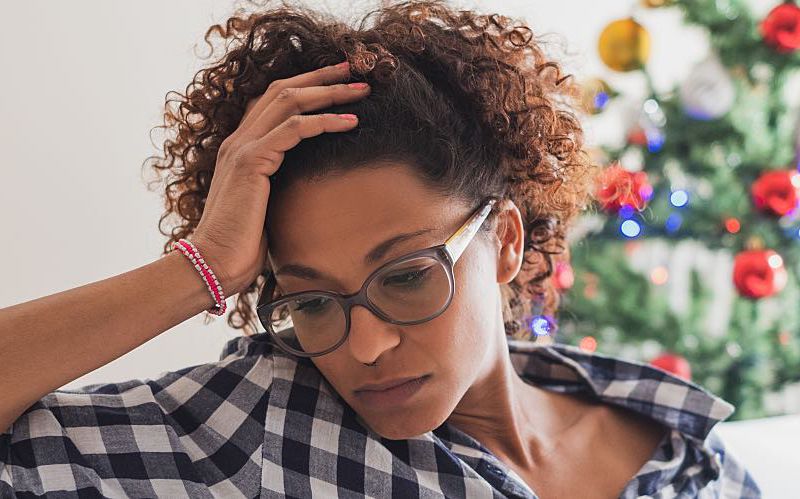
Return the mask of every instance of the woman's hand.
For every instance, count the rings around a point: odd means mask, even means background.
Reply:
[[[217,162],[202,216],[191,239],[219,279],[227,297],[246,289],[261,272],[266,261],[267,243],[264,228],[270,188],[269,176],[277,171],[283,160],[285,152],[298,144],[301,139],[329,132],[348,131],[357,124],[357,119],[349,120],[334,114],[300,115],[305,112],[356,100],[369,94],[369,88],[354,88],[344,83],[351,76],[347,65],[326,67],[286,79],[273,82],[262,96],[249,102],[239,127],[223,141],[218,152]]]

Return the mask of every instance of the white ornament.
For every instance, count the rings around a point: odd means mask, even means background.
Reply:
[[[683,109],[690,117],[700,120],[710,120],[720,118],[729,112],[734,103],[736,95],[735,85],[728,71],[722,64],[716,54],[712,54],[696,64],[690,71],[689,75],[681,85],[679,90]]]

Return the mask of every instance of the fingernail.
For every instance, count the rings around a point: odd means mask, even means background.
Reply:
[[[339,114],[338,116],[343,119],[345,119],[351,121],[356,121],[357,119],[356,115],[354,114]]]
[[[358,89],[363,89],[367,88],[368,84],[363,82],[358,82],[354,83],[351,83],[347,85],[351,88]]]
[[[349,66],[349,62],[348,61],[344,61],[344,62],[337,64],[333,67],[340,68],[344,68]]]

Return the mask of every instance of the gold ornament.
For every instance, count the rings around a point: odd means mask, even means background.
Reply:
[[[764,242],[762,238],[758,235],[754,235],[749,237],[746,241],[745,245],[746,249],[751,250],[760,250],[764,248]]]
[[[651,8],[656,8],[668,6],[672,5],[674,2],[674,0],[640,0],[640,5],[644,7]]]
[[[650,36],[647,30],[632,18],[624,18],[612,22],[602,30],[598,43],[598,50],[601,60],[610,68],[616,71],[625,72],[640,69],[644,66],[649,56],[650,48]]]
[[[603,80],[599,78],[592,78],[581,85],[581,103],[586,112],[592,114],[599,114],[605,107],[609,99],[614,97],[619,94],[612,90],[608,84]]]

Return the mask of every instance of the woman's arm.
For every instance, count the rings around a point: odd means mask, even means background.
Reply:
[[[41,397],[71,381],[112,361],[176,325],[215,305],[211,295],[200,275],[182,253],[174,251],[156,261],[116,276],[23,303],[0,309],[0,429],[0,433],[6,432],[16,418]]]
[[[181,253],[173,252],[155,262],[111,278],[0,310],[0,432],[5,432],[14,420],[36,401],[53,390],[119,357],[165,331],[215,304],[201,277]],[[192,242],[207,241],[198,248],[219,279],[226,294],[234,295],[254,281],[263,269],[268,254],[264,228],[271,184],[268,177],[277,171],[285,153],[303,139],[329,132],[344,132],[352,129],[358,122],[336,113],[302,115],[299,110],[308,111],[358,100],[369,94],[369,88],[354,88],[343,84],[352,76],[346,64],[326,67],[273,82],[264,94],[249,102],[243,121],[220,145],[213,177],[201,218],[193,232]]]

